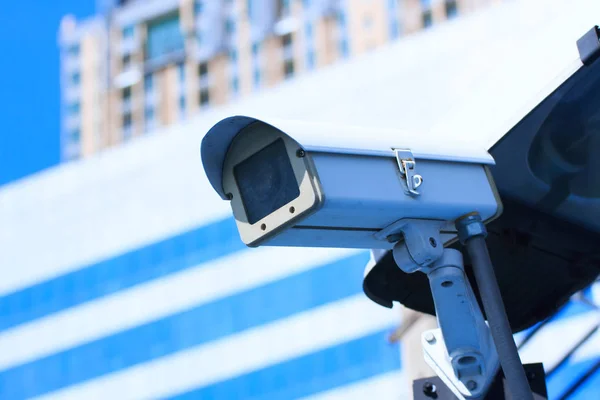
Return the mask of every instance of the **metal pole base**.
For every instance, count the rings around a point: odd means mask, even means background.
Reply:
[[[424,378],[413,381],[413,390],[414,400],[460,400],[443,382],[438,376]],[[535,363],[533,364],[524,364],[525,372],[535,400],[547,400],[548,398],[545,379],[546,375],[542,363]],[[502,371],[500,370],[486,395],[480,399],[484,400],[512,400]]]

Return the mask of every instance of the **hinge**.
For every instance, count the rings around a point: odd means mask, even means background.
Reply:
[[[584,35],[577,41],[577,45],[582,63],[587,66],[593,63],[600,55],[600,29],[598,26],[594,26],[593,28]]]
[[[407,193],[414,196],[421,195],[416,189],[422,184],[423,180],[422,176],[416,173],[416,162],[411,151],[406,149],[394,149],[394,150],[400,173],[406,183]]]

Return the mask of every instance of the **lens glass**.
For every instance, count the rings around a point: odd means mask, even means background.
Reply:
[[[233,169],[234,175],[246,213],[249,223],[253,224],[300,196],[300,191],[283,139],[280,138],[238,164]]]

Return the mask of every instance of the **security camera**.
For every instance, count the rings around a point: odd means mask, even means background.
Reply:
[[[465,273],[461,252],[445,247],[458,237],[462,243],[485,235],[485,223],[501,215],[502,205],[489,170],[495,160],[484,150],[456,146],[450,141],[432,143],[422,136],[394,130],[377,130],[326,124],[267,120],[235,115],[220,121],[210,129],[202,141],[201,150],[202,161],[210,183],[222,198],[230,201],[241,238],[248,246],[286,246],[390,249],[400,270],[410,274],[419,271],[426,274],[431,286],[440,327],[435,346],[423,346],[427,361],[456,394],[465,398],[475,398],[485,393],[496,374],[499,358]],[[506,342],[507,331],[497,342]],[[485,242],[477,241],[480,251]]]
[[[398,226],[410,220],[436,221],[440,231],[440,249],[456,237],[453,221],[467,213],[478,212],[486,222],[494,219],[501,213],[502,205],[488,169],[495,161],[484,149],[458,147],[450,141],[443,143],[429,143],[421,136],[401,131],[360,128],[329,124],[267,120],[244,116],[234,116],[222,120],[212,127],[202,141],[201,150],[202,161],[209,180],[216,192],[225,200],[229,199],[242,241],[249,246],[287,246],[386,249],[392,249],[400,239]]]

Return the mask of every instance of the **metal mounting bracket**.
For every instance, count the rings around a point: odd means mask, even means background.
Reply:
[[[462,253],[454,249],[445,249],[440,240],[440,228],[445,224],[441,221],[412,220],[399,222],[389,231],[400,232],[405,240],[397,243],[393,250],[393,256],[398,267],[408,274],[418,271],[427,274],[432,292],[439,326],[439,330],[425,332],[422,339],[425,359],[429,364],[459,398],[466,399],[481,397],[493,381],[499,366],[498,356],[489,330],[465,273]]]

